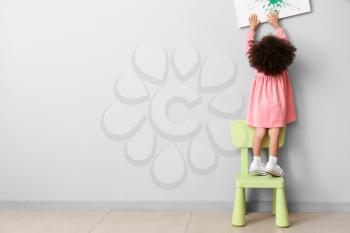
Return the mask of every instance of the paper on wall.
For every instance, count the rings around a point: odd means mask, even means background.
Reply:
[[[266,22],[266,16],[268,13],[273,11],[279,13],[279,18],[283,18],[287,17],[301,14],[311,12],[310,0],[234,0],[236,15],[239,27],[244,27],[249,25],[248,17],[254,13],[258,15],[260,22]]]

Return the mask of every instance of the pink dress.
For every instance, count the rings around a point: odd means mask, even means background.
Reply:
[[[296,115],[293,95],[291,83],[288,77],[288,71],[286,70],[280,74],[275,76],[270,76],[256,70],[255,71],[252,88],[250,93],[247,117],[247,125],[253,127],[271,128],[276,127],[284,127],[288,123],[296,120]],[[250,49],[251,45],[254,40],[255,32],[251,30],[249,30],[246,43],[246,52]],[[276,30],[277,37],[287,40],[289,40],[281,27]]]

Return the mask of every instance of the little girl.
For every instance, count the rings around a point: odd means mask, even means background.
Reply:
[[[247,117],[247,125],[256,128],[253,140],[253,152],[254,158],[249,168],[249,172],[255,175],[266,175],[266,173],[276,176],[284,176],[283,170],[277,163],[277,155],[279,144],[279,135],[281,130],[286,124],[296,120],[296,116],[292,90],[291,84],[288,75],[287,67],[292,63],[295,56],[296,49],[289,41],[278,21],[278,16],[275,12],[268,15],[268,22],[273,26],[276,31],[276,36],[270,35],[264,37],[259,41],[254,41],[255,31],[259,23],[258,17],[254,14],[249,17],[249,31],[247,37],[246,49],[250,65],[255,69],[253,85],[250,93]],[[267,131],[270,138],[269,151],[269,160],[265,167],[261,160],[261,144]]]

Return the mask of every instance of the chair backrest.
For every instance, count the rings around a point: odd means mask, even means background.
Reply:
[[[256,129],[248,126],[247,125],[245,120],[236,120],[238,121],[233,121],[230,123],[230,127],[232,142],[235,147],[241,149],[241,173],[243,174],[247,174],[248,172],[248,165],[249,161],[248,156],[248,149],[253,147],[252,146],[252,142],[255,130]],[[283,146],[285,138],[285,134],[286,128],[284,127],[281,132],[280,134],[279,143],[279,147]],[[262,144],[262,148],[267,148],[269,145],[269,138],[267,134],[266,134]]]

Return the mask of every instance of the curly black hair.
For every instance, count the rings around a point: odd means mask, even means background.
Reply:
[[[262,72],[267,75],[271,75],[274,76],[282,73],[293,61],[295,56],[296,48],[288,41],[277,37],[272,35],[264,36],[260,41],[254,42],[249,43],[253,43],[251,47],[248,52],[248,57],[250,65],[260,72]]]

